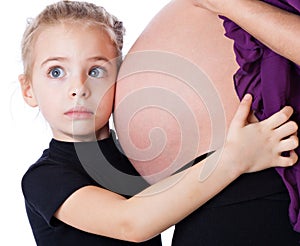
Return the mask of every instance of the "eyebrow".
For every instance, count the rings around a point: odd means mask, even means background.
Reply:
[[[47,63],[53,61],[63,61],[68,59],[64,57],[50,57],[48,58],[40,64],[42,65],[40,66],[43,66]]]
[[[47,63],[53,61],[64,61],[68,59],[64,57],[50,57],[48,58],[44,61],[42,62],[41,66],[43,66]],[[101,56],[94,56],[96,57],[92,57],[88,58],[88,60],[93,61],[104,61],[108,63],[110,65],[112,64],[110,60],[108,58]]]
[[[87,60],[92,61],[103,61],[109,64],[110,66],[112,64],[110,60],[108,58],[101,56],[94,56],[96,57],[92,57]]]

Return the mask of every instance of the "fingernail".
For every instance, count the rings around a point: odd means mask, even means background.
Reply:
[[[250,94],[246,94],[243,99],[244,100],[250,100],[252,96]]]

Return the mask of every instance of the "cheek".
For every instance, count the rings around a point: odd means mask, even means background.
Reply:
[[[62,107],[61,101],[56,90],[56,93],[52,91],[49,89],[40,88],[36,88],[36,92],[35,93],[38,106],[42,114],[47,121],[51,121],[51,117],[55,117],[60,112],[59,108]]]
[[[38,105],[41,112],[44,117],[47,121],[51,121],[51,120],[54,116],[55,118],[58,112],[59,112],[56,106],[55,99],[50,100],[46,97],[43,99],[39,100],[39,105]]]

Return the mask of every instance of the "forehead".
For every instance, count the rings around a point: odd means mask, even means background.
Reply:
[[[65,55],[69,56],[71,53],[75,55],[82,54],[89,55],[89,54],[94,56],[95,52],[107,57],[109,59],[114,59],[117,54],[117,50],[115,45],[105,29],[99,25],[88,25],[78,22],[74,23],[70,23],[62,23],[49,25],[45,26],[41,26],[35,40],[33,48],[34,57],[37,58],[41,56],[49,55],[49,53],[60,53],[60,55]]]

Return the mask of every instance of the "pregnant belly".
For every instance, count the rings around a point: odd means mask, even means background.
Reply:
[[[124,151],[138,171],[151,183],[155,182],[169,175],[196,157],[222,146],[226,135],[226,131],[238,104],[238,100],[234,89],[232,77],[237,68],[232,48],[232,42],[225,38],[221,20],[217,16],[197,8],[181,5],[186,3],[182,1],[175,2],[166,6],[153,20],[145,30],[127,55],[121,68],[116,89],[116,101],[114,115],[115,126],[119,140]],[[179,11],[184,7],[187,11]]]

